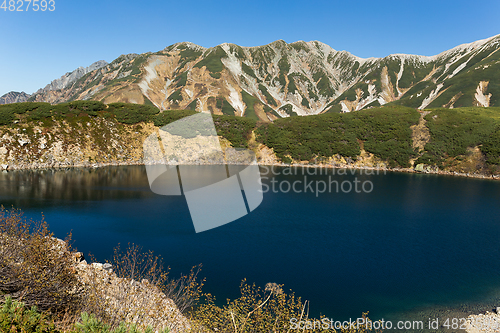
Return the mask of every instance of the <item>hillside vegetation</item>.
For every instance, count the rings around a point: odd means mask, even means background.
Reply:
[[[270,148],[276,160],[285,163],[294,163],[366,166],[381,166],[393,168],[415,168],[420,165],[419,171],[426,169],[468,173],[498,174],[500,167],[500,108],[473,107],[452,109],[429,109],[422,112],[403,106],[394,105],[347,113],[329,113],[313,116],[278,119],[271,123],[258,122],[254,119],[223,115],[212,115],[219,137],[227,140],[234,148],[251,147],[260,157],[263,147]],[[77,101],[57,105],[30,102],[4,105],[0,106],[0,127],[2,138],[0,142],[0,163],[14,165],[14,156],[27,163],[50,158],[46,152],[62,139],[65,148],[59,154],[73,155],[72,147],[84,151],[88,146],[102,153],[91,155],[85,153],[79,158],[92,163],[111,163],[115,161],[141,163],[142,141],[157,128],[197,112],[192,110],[170,110],[161,112],[153,106],[122,103],[105,104],[97,101]],[[415,128],[418,123],[429,133],[420,150],[415,144]]]

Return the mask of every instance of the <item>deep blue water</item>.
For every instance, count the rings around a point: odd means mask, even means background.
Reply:
[[[204,290],[223,300],[239,296],[239,284],[243,278],[262,286],[269,282],[277,282],[311,302],[311,315],[321,314],[340,320],[359,317],[362,312],[369,311],[372,318],[395,317],[413,309],[436,306],[452,306],[486,300],[500,289],[500,182],[495,181],[420,174],[389,173],[378,175],[356,175],[334,176],[337,181],[369,180],[374,184],[372,193],[280,193],[267,192],[261,205],[252,213],[232,223],[201,233],[195,233],[184,197],[155,196],[149,189],[144,166],[103,168],[92,170],[77,169],[68,171],[19,171],[0,174],[0,204],[22,208],[29,217],[40,219],[42,211],[52,231],[61,239],[72,230],[75,247],[87,254],[91,252],[99,260],[110,259],[115,245],[132,242],[161,254],[172,270],[172,276],[188,272],[192,266],[203,263],[201,275],[207,278]],[[304,175],[275,176],[274,181],[304,181]],[[308,176],[308,180],[327,180],[328,176]],[[271,173],[263,183],[271,186]]]

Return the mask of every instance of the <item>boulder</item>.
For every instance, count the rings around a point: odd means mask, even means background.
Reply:
[[[29,140],[25,140],[22,138],[20,139],[18,139],[19,144],[22,146],[26,145],[27,144],[31,142]]]
[[[81,252],[76,252],[72,254],[74,259],[76,263],[78,263],[84,260],[85,258],[84,259],[84,254]]]

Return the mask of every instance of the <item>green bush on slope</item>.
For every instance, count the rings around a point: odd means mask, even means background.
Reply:
[[[25,304],[12,299],[11,297],[6,297],[4,304],[0,308],[0,332],[7,332],[16,333],[18,332],[27,333],[31,332],[36,333],[54,333],[58,332],[55,327],[54,323],[50,321],[47,315],[39,313],[36,307],[26,308]]]
[[[500,108],[474,108],[442,109],[435,109],[425,117],[431,136],[429,143],[426,144],[423,156],[418,159],[416,163],[421,163],[442,166],[444,162],[447,158],[452,158],[466,154],[468,148],[479,146],[484,143],[487,145],[480,149],[489,155],[491,161],[495,150],[495,136],[492,134],[497,130],[500,125]]]
[[[256,130],[257,140],[272,148],[279,158],[286,161],[288,155],[297,160],[311,160],[315,158],[326,158],[337,154],[342,156],[354,158],[360,154],[360,147],[358,140],[364,142],[364,149],[389,162],[391,166],[408,166],[410,158],[415,154],[412,147],[411,131],[410,126],[417,123],[419,118],[418,112],[412,109],[399,107],[387,107],[342,114],[333,113],[307,117],[293,117],[277,120],[272,124],[266,124]]]

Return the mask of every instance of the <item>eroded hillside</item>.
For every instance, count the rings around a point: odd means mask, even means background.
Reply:
[[[225,43],[209,49],[190,43],[177,43],[155,53],[123,55],[109,64],[99,62],[94,69],[79,69],[77,75],[70,73],[31,96],[30,100],[43,102],[58,103],[76,100],[98,100],[107,103],[122,102],[153,105],[162,110],[175,109],[187,109],[247,117],[267,122],[295,115],[310,115],[331,112],[348,112],[390,104],[398,104],[420,109],[442,107],[451,108],[471,106],[500,106],[500,35],[483,40],[462,45],[432,57],[413,55],[396,54],[381,58],[362,59],[344,51],[337,51],[322,42],[297,42],[289,44],[281,40],[263,46],[245,47]]]

